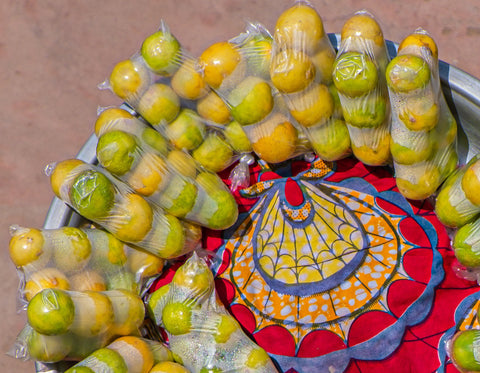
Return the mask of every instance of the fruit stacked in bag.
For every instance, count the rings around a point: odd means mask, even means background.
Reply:
[[[291,115],[306,134],[313,149],[319,157],[325,160],[338,160],[350,154],[350,139],[346,125],[342,118],[341,109],[336,89],[332,82],[332,71],[336,53],[324,29],[322,19],[316,11],[308,2],[298,1],[295,5],[284,11],[277,20],[274,33],[273,55],[270,68],[270,75],[272,83],[281,94]]]
[[[249,142],[245,140],[245,136],[234,124],[229,131],[234,133],[235,138],[239,136],[244,138],[230,143],[231,135],[224,133],[231,120],[230,110],[215,92],[209,88],[195,58],[188,54],[177,39],[169,30],[163,21],[157,31],[145,38],[138,53],[126,60],[120,62],[115,65],[108,79],[98,87],[110,90],[123,100],[144,119],[157,130],[163,133],[179,149],[188,151],[197,161],[209,171],[218,172],[228,167],[243,154],[251,151]]]
[[[64,360],[81,360],[97,349],[103,347],[119,336],[139,335],[145,316],[145,308],[142,299],[136,294],[128,290],[86,291],[72,291],[50,288],[38,292],[29,302],[27,308],[27,323],[16,339],[13,353],[15,357],[26,360],[30,359],[49,363]]]
[[[246,335],[239,324],[226,310],[217,297],[212,273],[205,260],[200,258],[195,251],[192,256],[181,266],[176,271],[171,282],[162,286],[152,293],[148,301],[148,310],[155,323],[165,331],[168,337],[169,346],[174,355],[182,361],[184,366],[192,372],[215,371],[260,372],[277,372],[267,353]]]
[[[168,259],[178,257],[193,250],[200,241],[202,232],[199,226],[183,221],[152,204],[126,184],[113,176],[105,169],[84,162],[78,159],[70,159],[47,165],[47,172],[50,176],[51,185],[55,195],[71,207],[82,216],[106,230],[122,241],[164,259]]]
[[[10,258],[17,268],[18,273],[21,280],[19,294],[22,306],[32,299],[38,292],[46,288],[56,288],[65,290],[84,291],[102,291],[120,289],[126,289],[138,294],[148,278],[160,274],[164,266],[164,260],[149,253],[134,249],[120,241],[111,234],[101,229],[72,227],[64,227],[56,229],[45,229],[27,228],[13,225],[10,227],[11,239],[9,245]]]
[[[174,362],[172,353],[164,344],[150,339],[129,336],[118,338],[107,346],[97,350],[81,361],[65,371],[65,373],[100,373],[107,372],[150,373],[159,372],[188,373],[188,370],[178,363]]]
[[[385,77],[385,71],[389,61],[386,46],[381,27],[372,15],[364,11],[360,11],[351,16],[344,25],[341,32],[341,40],[333,71],[333,80],[338,92],[344,116],[350,136],[353,155],[364,164],[374,166],[387,165],[390,161],[390,107],[387,87]]]
[[[249,24],[245,32],[232,39],[215,43],[211,45],[202,52],[198,60],[205,80],[211,88],[224,102],[229,109],[233,122],[228,126],[239,125],[247,136],[253,150],[258,157],[269,163],[280,163],[309,150],[309,145],[302,133],[298,131],[291,119],[282,97],[272,86],[269,75],[269,71],[272,49],[272,37],[264,27],[259,24]]]
[[[211,229],[227,229],[236,221],[238,214],[238,208],[235,200],[225,184],[215,173],[205,170],[186,152],[174,148],[167,139],[140,120],[121,108],[108,108],[99,114],[95,127],[95,132],[98,138],[96,153],[99,164],[112,174],[130,186],[134,191],[159,208],[180,219]]]
[[[476,319],[471,322],[476,324],[474,327],[457,331],[451,339],[447,341],[447,352],[453,365],[462,373],[467,373],[480,372],[480,358],[478,355],[478,345],[480,341],[480,330],[478,326],[479,311],[477,306],[475,318]]]
[[[399,45],[397,57],[393,58],[387,67],[386,76],[391,101],[392,119],[391,135],[392,139],[391,150],[394,163],[396,182],[401,193],[407,198],[415,200],[422,200],[434,194],[445,178],[455,170],[458,160],[456,149],[456,142],[457,124],[447,105],[440,85],[437,47],[433,39],[423,30],[419,29],[405,38]]]
[[[458,275],[480,283],[480,196],[479,192],[480,188],[480,155],[476,155],[466,164],[460,167],[448,177],[441,187],[436,197],[435,212],[440,222],[452,230],[451,234],[453,238],[451,243],[456,257],[459,263],[467,269],[455,268]]]

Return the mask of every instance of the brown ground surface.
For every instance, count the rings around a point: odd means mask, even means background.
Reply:
[[[280,12],[292,4],[292,0],[202,0],[173,0],[151,1],[108,0],[98,1],[19,0],[0,2],[0,181],[0,242],[3,247],[1,254],[0,291],[3,300],[0,304],[0,372],[34,372],[33,362],[20,362],[6,355],[25,320],[24,314],[15,312],[18,280],[15,269],[8,256],[9,225],[16,224],[31,227],[41,227],[53,196],[43,169],[50,162],[73,157],[91,134],[98,107],[121,103],[107,91],[100,91],[96,88],[108,75],[115,63],[128,57],[136,51],[145,37],[156,30],[161,19],[165,20],[172,31],[192,54],[197,55],[211,43],[233,37],[242,31],[246,21],[260,21],[271,30]],[[480,3],[475,0],[458,0],[453,3],[449,0],[381,0],[311,0],[322,17],[327,32],[339,32],[345,20],[356,10],[368,9],[380,20],[386,39],[398,41],[420,26],[432,34],[438,45],[440,58],[473,75],[480,77],[479,51],[480,47]]]

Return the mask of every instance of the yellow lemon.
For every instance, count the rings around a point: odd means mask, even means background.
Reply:
[[[129,193],[116,209],[113,215],[116,221],[112,222],[113,232],[120,240],[127,242],[138,242],[142,240],[152,228],[153,216],[153,212],[152,208],[146,200],[137,194]]]
[[[198,147],[203,141],[205,134],[205,126],[200,117],[192,110],[184,107],[180,112],[176,119],[166,126],[165,133],[167,137],[177,149],[181,149],[192,150]]]
[[[211,45],[205,50],[201,54],[199,58],[199,64],[203,70],[205,80],[209,86],[215,89],[219,88],[225,78],[232,74],[239,64],[241,60],[241,55],[237,47],[230,43],[225,41],[221,42],[218,42]]]
[[[412,177],[408,179],[403,177],[396,177],[396,183],[398,188],[402,195],[409,199],[416,200],[422,200],[432,195],[436,191],[440,184],[441,180],[441,175],[437,167],[433,166],[423,167],[421,171],[412,169]],[[413,166],[405,166],[409,168]]]
[[[344,40],[348,38],[362,38],[370,40],[374,42],[377,46],[382,47],[384,44],[384,39],[382,30],[377,21],[369,14],[364,12],[356,14],[348,19],[345,23],[341,31],[341,39]]]
[[[153,153],[147,152],[139,161],[128,177],[128,184],[138,193],[144,196],[149,196],[156,192],[161,191],[165,177],[169,173],[165,160],[159,156]]]
[[[197,100],[204,96],[208,93],[208,87],[201,72],[199,71],[199,67],[197,67],[195,61],[188,59],[183,62],[183,63],[175,73],[171,80],[171,86],[173,89],[180,97],[191,100]]]
[[[48,262],[51,253],[45,245],[45,240],[41,230],[33,228],[19,228],[12,236],[9,243],[9,252],[12,262],[18,267],[23,267],[30,264],[38,270]]]
[[[312,82],[315,77],[315,68],[309,56],[301,51],[297,51],[292,49],[284,49],[277,53],[273,58],[270,69],[270,76],[273,84],[281,93],[291,93],[300,91],[304,89]]]
[[[50,177],[50,181],[52,190],[57,197],[61,198],[60,191],[62,186],[69,177],[73,170],[77,167],[84,164],[84,162],[78,159],[69,159],[56,163]]]
[[[287,97],[286,102],[292,116],[296,119],[298,123],[306,127],[325,122],[327,120],[333,115],[335,104],[332,96],[327,86],[322,84],[313,84],[302,92],[295,93]]]
[[[466,197],[467,197],[470,202],[477,206],[480,206],[480,181],[479,176],[480,162],[478,161],[468,167],[463,175],[461,185]]]
[[[128,59],[117,63],[113,69],[110,76],[109,81],[111,89],[117,96],[126,101],[135,100],[140,96],[150,83],[150,79],[148,69],[141,62]]]
[[[429,131],[436,127],[439,119],[439,108],[435,101],[423,96],[418,98],[410,98],[405,102],[405,106],[400,110],[399,115],[400,120],[404,123],[407,128],[413,131]]]
[[[192,326],[191,322],[192,316],[192,307],[184,303],[178,302],[170,302],[172,303],[167,303],[163,309],[162,316],[163,323],[166,329],[170,334],[177,335],[181,335],[190,332]]]
[[[133,292],[125,289],[116,289],[114,290],[110,290],[104,293],[109,297],[112,304],[114,316],[114,324],[111,332],[117,335],[139,335],[141,326],[144,321],[145,313],[145,306],[140,296]]]
[[[231,113],[229,108],[218,94],[212,90],[208,94],[199,100],[198,100],[196,108],[199,115],[203,118],[209,121],[219,124],[225,124],[231,121]]]
[[[33,296],[44,289],[51,288],[66,290],[70,290],[70,283],[68,279],[64,273],[59,270],[55,268],[45,268],[34,273],[27,279],[23,293],[28,302],[33,298]]]
[[[297,131],[291,122],[283,115],[279,113],[273,115],[264,122],[259,125],[255,125],[254,134],[250,137],[252,140],[252,147],[254,151],[259,157],[267,162],[278,163],[286,160],[290,158],[294,155],[296,148],[298,136]]]
[[[226,315],[221,315],[217,325],[216,330],[214,337],[216,343],[227,343],[229,340],[231,335],[241,328],[238,323],[232,316],[224,314]]]
[[[127,111],[118,107],[112,107],[104,110],[99,114],[96,120],[95,125],[95,133],[98,137],[101,133],[107,129],[110,129],[111,123],[124,119],[132,119],[135,117]]]
[[[357,146],[352,140],[351,146],[354,156],[364,164],[374,166],[383,165],[387,164],[390,160],[391,156],[390,149],[390,134],[384,134],[380,139],[371,146],[367,145],[363,145]]]
[[[260,347],[255,347],[257,348],[252,349],[248,355],[245,364],[248,367],[253,369],[257,369],[266,365],[270,362],[270,359],[268,355],[264,349]]]
[[[208,298],[214,288],[214,278],[210,268],[206,265],[204,261],[195,256],[193,256],[183,264],[175,273],[172,280],[172,283],[180,287],[188,289],[192,299],[196,300],[198,304],[202,303],[204,299]]]
[[[316,50],[321,40],[325,34],[322,19],[314,8],[304,3],[299,3],[284,11],[277,19],[275,27],[274,38],[281,48],[285,47],[292,48],[310,53]]]

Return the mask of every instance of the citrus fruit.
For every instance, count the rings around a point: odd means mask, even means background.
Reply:
[[[134,119],[134,116],[127,111],[121,108],[117,107],[111,107],[102,111],[98,116],[95,123],[95,133],[98,137],[105,132],[111,130],[115,127],[115,123],[122,120],[127,120]]]
[[[213,172],[217,172],[221,171],[230,165],[233,159],[233,150],[227,142],[215,132],[210,132],[205,138],[202,144],[196,149],[192,153],[193,158],[208,170]]]
[[[205,127],[202,121],[196,113],[192,110],[184,107],[180,112],[176,119],[166,126],[165,133],[167,137],[177,149],[192,150],[198,147],[203,141],[205,133]]]
[[[53,254],[56,267],[66,273],[76,272],[83,269],[88,263],[90,259],[92,251],[92,245],[86,233],[79,228],[75,227],[61,227],[53,233],[52,240],[56,242]]]
[[[65,373],[94,373],[96,372],[87,366],[76,365],[66,370]]]
[[[204,96],[208,93],[208,88],[201,72],[197,66],[195,61],[187,58],[174,74],[171,80],[171,86],[176,93],[181,97],[190,100],[197,100]]]
[[[308,137],[314,150],[321,159],[328,161],[332,161],[340,159],[350,154],[351,144],[350,137],[347,126],[343,120],[338,119],[334,119],[323,125],[319,125],[308,128]]]
[[[181,49],[180,44],[176,38],[169,32],[165,30],[158,30],[158,31],[150,35],[143,41],[140,52],[145,62],[152,71],[159,75],[169,76],[177,69],[181,62]]]
[[[388,163],[391,157],[390,146],[391,137],[388,130],[383,131],[379,131],[375,133],[364,134],[365,143],[356,144],[354,140],[362,137],[354,130],[350,126],[349,131],[351,139],[351,146],[354,156],[364,164],[373,166],[384,165]],[[365,129],[361,130],[365,132]]]
[[[224,136],[235,152],[240,153],[248,153],[252,151],[251,143],[243,129],[241,125],[237,121],[233,121],[226,125],[224,131]]]
[[[290,95],[286,98],[286,102],[291,114],[296,120],[300,124],[305,127],[308,127],[316,124],[325,122],[327,120],[333,115],[335,103],[328,87],[323,84],[313,84],[302,92],[295,93]]]
[[[35,270],[42,269],[50,258],[51,252],[45,244],[45,240],[41,230],[33,228],[18,228],[13,234],[9,243],[9,252],[12,262],[18,267],[23,267],[30,264]]]
[[[183,224],[174,216],[165,212],[160,222],[153,227],[153,231],[151,235],[149,235],[149,240],[154,243],[155,247],[151,253],[161,258],[168,259],[175,258],[185,254],[185,247],[186,237]]]
[[[190,178],[194,178],[197,173],[197,166],[196,162],[191,155],[181,150],[173,149],[168,153],[167,160],[170,166],[172,166],[176,172],[180,173],[180,174]]]
[[[214,289],[214,278],[212,272],[205,262],[196,255],[194,253],[183,265],[179,267],[172,279],[172,284],[184,288],[188,289],[192,299],[194,299],[198,305],[202,303],[204,299],[208,298]]]
[[[50,336],[41,334],[37,332],[27,325],[21,332],[20,337],[25,338],[29,356],[31,359],[47,363],[55,363],[64,360],[70,353],[72,346],[72,340],[70,334],[54,335]]]
[[[247,62],[248,68],[251,74],[265,79],[269,79],[269,72],[270,62],[272,57],[273,41],[268,35],[258,34],[251,38],[241,47],[241,51]]]
[[[124,359],[118,352],[106,347],[99,349],[95,351],[87,358],[91,361],[92,367],[99,366],[106,367],[109,371],[117,373],[130,373]]]
[[[67,292],[57,289],[44,289],[33,297],[28,304],[27,309],[27,318],[30,325],[39,333],[46,335],[54,335],[66,333],[74,322],[75,312],[75,307],[71,298]]]
[[[197,112],[201,117],[209,121],[219,124],[224,124],[228,123],[231,119],[231,113],[229,108],[218,94],[214,91],[210,91],[208,94],[197,101],[197,107],[196,105]]]
[[[104,291],[107,289],[105,281],[103,277],[97,272],[90,270],[86,270],[74,275],[70,279],[71,286],[71,290],[78,291],[85,291],[89,290],[94,291]]]
[[[422,165],[417,169],[412,169],[408,175],[408,173],[404,176],[396,177],[397,186],[402,195],[409,199],[416,200],[422,200],[432,195],[437,189],[441,181],[441,175],[438,168],[432,165],[426,167]],[[406,167],[415,167],[415,165],[405,166]]]
[[[389,63],[386,70],[386,75],[388,87],[395,92],[406,93],[425,88],[430,82],[430,69],[427,63],[421,57],[414,55],[399,55],[392,59]]]
[[[137,156],[137,143],[134,135],[132,135],[123,131],[113,130],[102,135],[98,140],[96,149],[96,153],[99,164],[111,173],[117,176],[123,175],[130,170]]]
[[[190,371],[188,370],[182,365],[178,363],[170,361],[163,361],[154,365],[152,369],[151,369],[149,373],[190,373]]]
[[[138,113],[149,123],[154,126],[164,125],[165,123],[169,123],[175,119],[179,112],[180,108],[180,99],[170,86],[162,83],[153,83],[141,97],[137,107]]]
[[[267,82],[260,78],[254,76],[250,76],[245,79],[232,90],[228,97],[228,101],[233,118],[239,123],[243,125],[246,125],[258,122],[265,118],[272,110],[274,105],[273,97],[270,86]]]
[[[84,164],[84,162],[78,159],[69,159],[56,163],[52,172],[50,175],[50,181],[52,190],[58,198],[62,198],[61,193],[62,186],[68,179],[72,173],[75,168]]]
[[[436,127],[439,119],[439,108],[437,104],[427,97],[420,97],[416,98],[410,98],[405,102],[405,106],[400,110],[399,115],[400,120],[404,123],[406,127],[413,131],[429,131]]]
[[[208,228],[216,230],[223,230],[229,228],[236,222],[238,215],[238,207],[234,198],[230,192],[226,190],[219,190],[217,191],[208,193],[204,200],[199,212],[197,213],[198,217],[204,224]]]
[[[217,325],[216,330],[214,337],[216,343],[227,343],[233,333],[241,329],[238,323],[232,316],[225,314],[226,315],[221,315]]]
[[[191,181],[178,175],[173,175],[172,179],[160,196],[160,203],[163,207],[165,211],[177,217],[184,218],[193,208],[196,201],[198,192],[195,184]]]
[[[161,155],[166,155],[168,151],[168,142],[166,138],[161,134],[157,131],[149,127],[145,127],[142,132],[141,139],[153,150],[157,152]]]
[[[237,47],[226,41],[218,42],[211,45],[202,52],[198,60],[199,64],[203,71],[205,80],[209,86],[215,89],[220,88],[224,79],[231,75],[237,67],[241,61],[241,55]]]
[[[331,84],[332,80],[333,66],[335,61],[336,55],[335,51],[331,45],[327,45],[322,47],[314,54],[310,56],[312,62],[315,67],[316,71],[316,77],[318,81],[324,84]]]
[[[371,128],[380,126],[386,120],[388,100],[380,95],[372,92],[372,93],[359,99],[352,99],[344,98],[343,103],[344,101],[343,112],[345,121],[350,125],[361,128]]]
[[[356,97],[364,95],[371,91],[377,86],[378,78],[377,67],[367,54],[356,52],[346,52],[338,57],[334,63],[333,72],[333,81],[339,93],[351,97]]]
[[[134,191],[143,196],[149,196],[162,190],[167,177],[169,173],[166,162],[162,157],[150,152],[145,152],[138,162],[135,166],[128,178],[128,183]]]
[[[112,91],[120,98],[126,101],[136,101],[150,84],[151,80],[148,70],[144,64],[139,61],[129,59],[117,63],[112,70],[109,80],[109,84]]]
[[[149,373],[154,364],[154,358],[149,344],[142,339],[134,336],[127,336],[118,338],[107,347],[110,349],[116,351],[123,357],[128,369],[126,370],[130,373]]]
[[[79,173],[74,180],[70,192],[70,200],[75,210],[81,215],[90,220],[96,220],[107,217],[114,204],[115,194],[115,188],[112,182],[102,173],[96,170],[90,169]]]
[[[478,247],[479,243],[478,239],[476,239],[477,233],[479,229],[479,221],[478,219],[473,222],[468,223],[460,227],[455,233],[452,246],[457,260],[463,265],[467,267],[476,267],[480,266],[480,252]]]
[[[420,49],[427,49],[432,56],[436,59],[438,58],[438,49],[436,44],[432,37],[425,33],[416,32],[409,35],[400,42],[398,49],[400,51],[412,47],[416,47]]]
[[[109,291],[108,292],[108,296],[111,300],[115,317],[114,321],[113,332],[117,335],[138,335],[145,316],[145,308],[142,299],[136,294],[130,291],[123,289],[118,289]]]
[[[351,17],[345,22],[343,27],[341,31],[341,39],[344,40],[348,38],[358,38],[367,39],[373,41],[376,46],[383,47],[384,45],[384,40],[383,33],[377,21],[369,14],[365,12],[359,12]]]
[[[84,292],[71,292],[71,297],[75,307],[75,317],[70,329],[71,332],[82,337],[90,337],[99,336],[105,333],[113,326],[114,320],[114,312],[111,300],[104,293],[93,291],[86,291]]]
[[[286,116],[276,112],[265,121],[258,125],[254,125],[253,129],[248,131],[252,144],[252,148],[259,157],[267,162],[278,163],[286,160],[290,158],[294,155],[296,149],[298,134],[296,129]]]
[[[153,292],[147,302],[147,310],[150,316],[154,321],[156,325],[162,325],[162,314],[164,306],[168,302],[169,298],[169,294],[170,284],[167,284],[162,286]]]
[[[163,268],[165,264],[165,260],[158,257],[147,252],[142,251],[138,249],[131,249],[128,255],[128,266],[131,272],[135,274],[135,276],[144,279],[161,273]]]
[[[463,370],[471,372],[471,371],[480,371],[480,362],[477,357],[478,345],[478,341],[480,337],[480,330],[472,329],[457,332],[453,339],[451,349],[451,357],[455,364]]]
[[[151,230],[153,221],[153,212],[152,208],[146,200],[137,194],[131,193],[126,195],[116,208],[114,214],[115,218],[112,222],[113,233],[114,233],[116,237],[123,241],[132,243],[141,241],[147,234]]]
[[[412,142],[409,144],[403,144],[395,141],[393,137],[391,138],[390,149],[394,162],[405,165],[410,165],[424,161],[428,159],[432,153],[433,149],[433,142],[427,138],[426,139],[418,138],[416,142]]]
[[[258,369],[266,365],[270,362],[270,359],[268,355],[263,348],[257,347],[253,349],[252,349],[248,355],[245,364],[245,366],[253,369]]]
[[[315,77],[315,68],[309,56],[301,51],[299,51],[292,49],[284,49],[275,54],[272,60],[270,71],[270,77],[273,84],[281,93],[291,93],[300,91],[304,89],[312,82]]]
[[[125,269],[125,270],[115,273],[110,273],[107,277],[107,290],[117,290],[121,289],[130,291],[135,293],[138,292],[139,285],[136,281],[135,274],[132,273]]]
[[[462,183],[461,181],[462,188],[465,194],[469,201],[475,205],[480,207],[480,176],[479,178],[480,172],[480,161],[476,161],[476,162],[470,165],[466,170],[462,178]]]
[[[26,281],[24,290],[23,290],[26,300],[29,301],[39,292],[44,289],[52,288],[64,290],[70,290],[70,283],[68,279],[64,273],[59,270],[55,268],[49,268],[47,267],[33,273]]]
[[[299,3],[284,11],[278,18],[276,22],[274,34],[275,41],[282,47],[289,47],[309,53],[313,52],[317,49],[320,42],[325,34],[322,20],[314,8],[304,3]]]
[[[91,268],[94,269],[100,273],[107,275],[111,272],[117,272],[123,270],[123,267],[127,260],[126,253],[126,248],[124,243],[110,233],[99,229],[92,229],[87,232],[95,249],[92,251]]]
[[[170,302],[165,305],[163,309],[162,316],[163,324],[165,328],[170,334],[177,335],[181,335],[190,332],[192,325],[191,326],[192,310],[189,305],[179,302]]]

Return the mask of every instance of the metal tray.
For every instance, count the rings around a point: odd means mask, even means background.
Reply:
[[[439,70],[443,93],[450,108],[458,123],[458,151],[460,163],[464,163],[472,158],[475,154],[480,153],[480,132],[477,127],[477,123],[480,123],[480,80],[461,70],[440,60]],[[44,222],[44,228],[51,229],[66,226],[77,226],[83,219],[58,198],[54,196]],[[77,154],[77,158],[89,163],[96,163],[96,150],[97,138],[93,133]],[[63,363],[46,364],[35,362],[36,373],[61,373],[69,366]],[[387,41],[388,52],[392,58],[396,55],[398,46],[395,42]],[[340,42],[340,34],[329,34],[330,39],[336,50]]]

